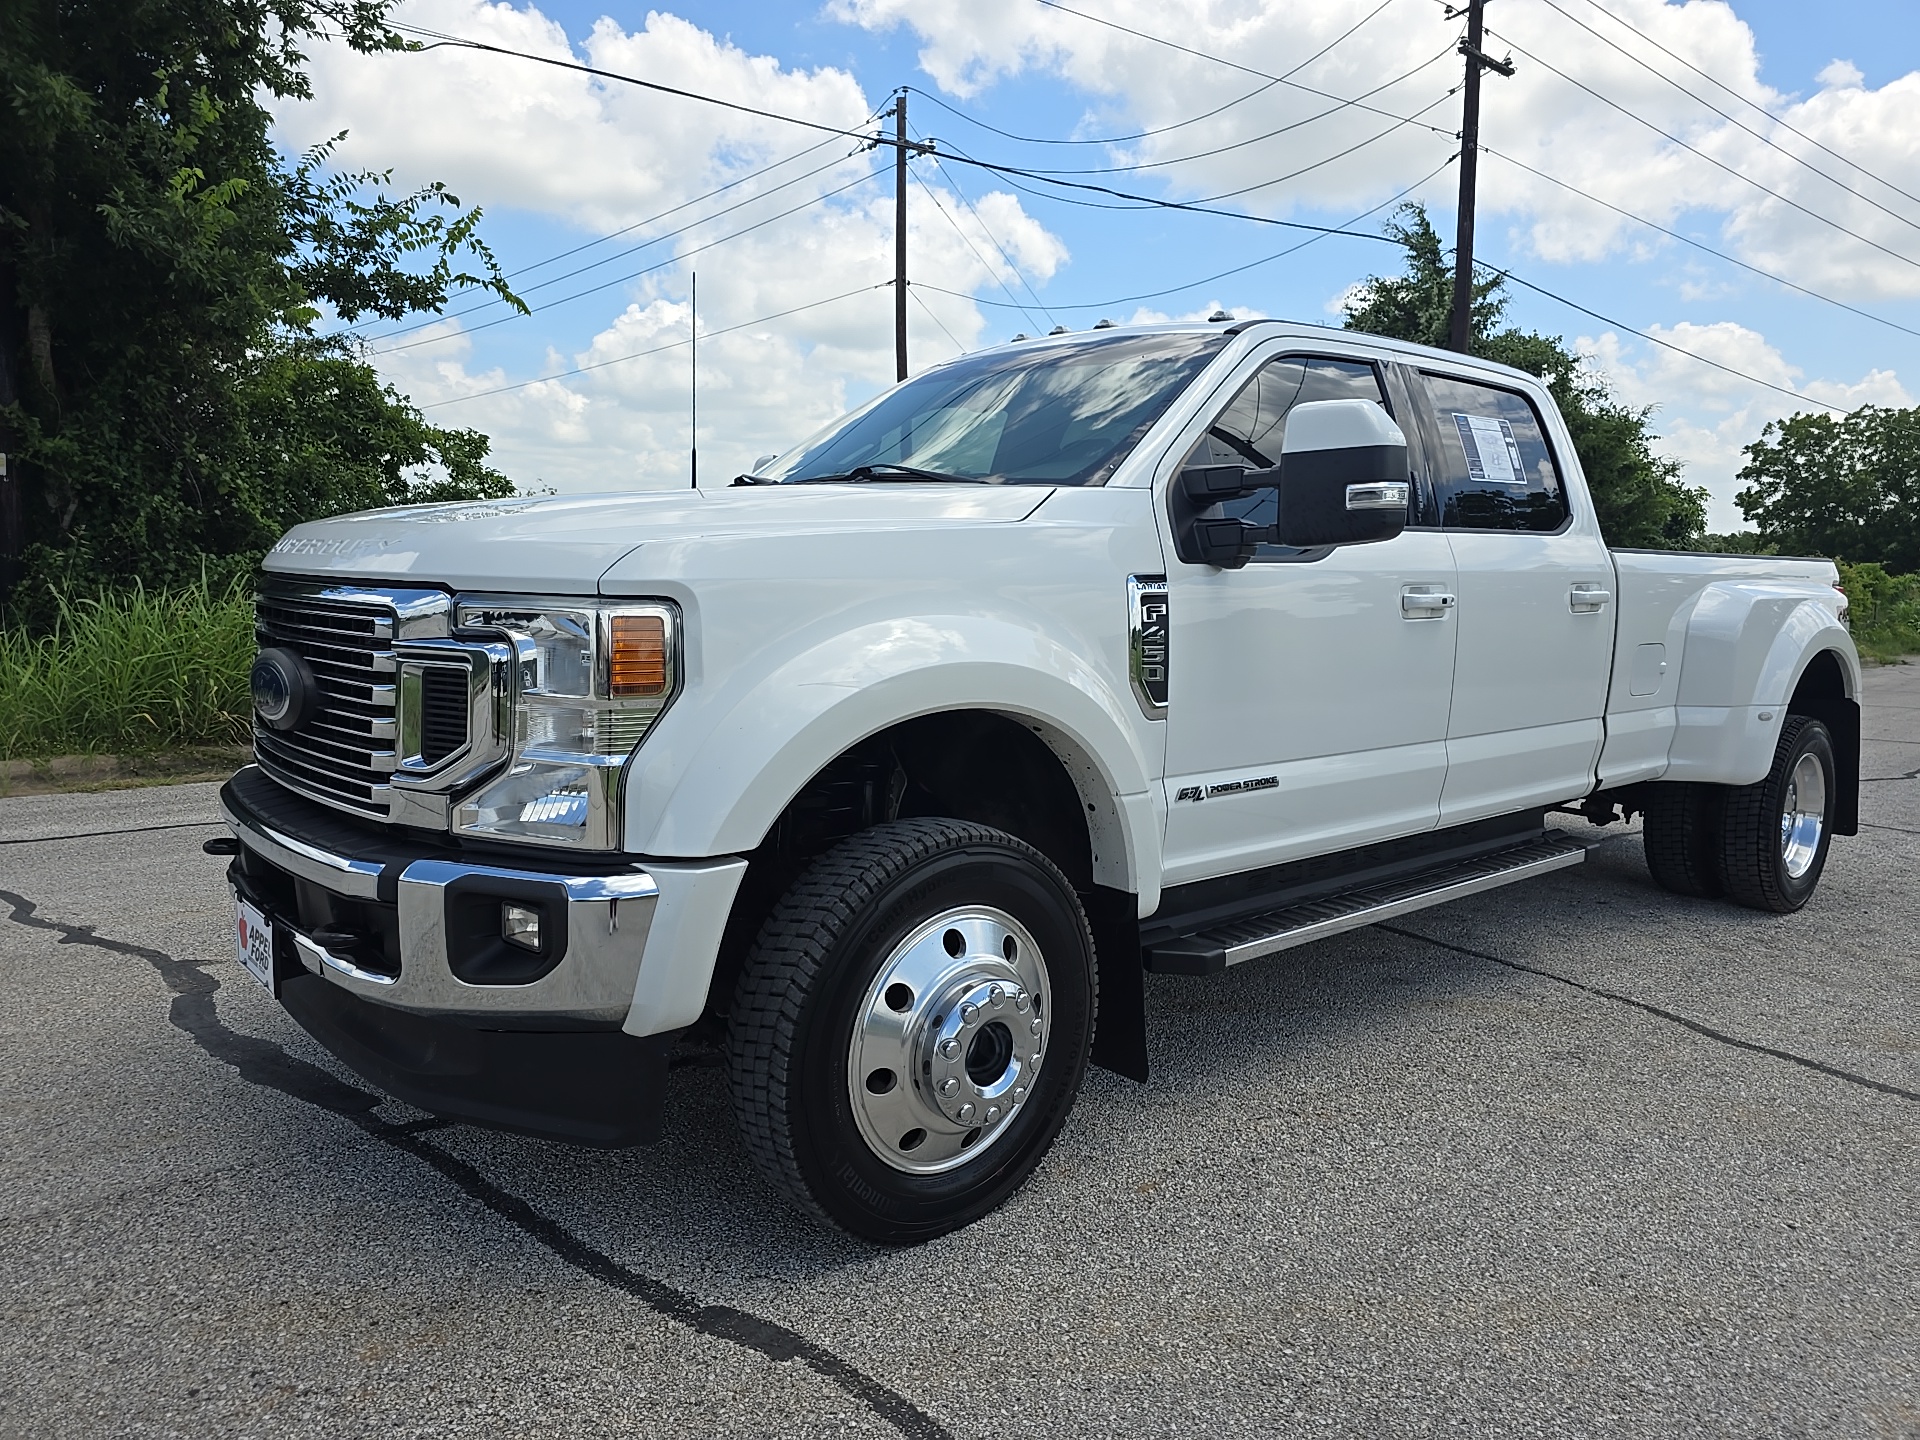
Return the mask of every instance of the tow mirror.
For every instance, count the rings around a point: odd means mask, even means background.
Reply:
[[[1172,526],[1179,558],[1188,563],[1239,569],[1249,561],[1260,541],[1269,537],[1267,529],[1219,514],[1215,508],[1223,501],[1240,498],[1279,484],[1280,469],[1250,469],[1235,465],[1189,466],[1177,474],[1170,498]]]
[[[1411,488],[1405,435],[1379,404],[1365,399],[1302,402],[1288,414],[1279,473],[1277,519],[1272,529],[1273,543],[1304,548],[1373,543],[1396,537],[1406,526]]]

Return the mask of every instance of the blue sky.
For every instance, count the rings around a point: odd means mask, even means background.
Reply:
[[[689,276],[699,272],[703,470],[714,480],[795,439],[891,377],[890,296],[880,290],[756,325],[760,318],[889,278],[891,178],[859,179],[884,159],[832,144],[758,179],[753,172],[823,137],[505,57],[456,52],[368,59],[324,50],[315,55],[316,103],[282,113],[281,138],[292,146],[347,128],[346,162],[394,169],[397,183],[443,178],[486,211],[485,234],[505,267],[531,286],[694,220],[688,232],[528,297],[580,297],[477,330],[501,312],[481,308],[431,329],[369,342],[378,364],[438,421],[486,429],[515,481],[567,490],[685,483],[686,348]],[[1262,84],[1255,77],[1026,0],[836,0],[826,7],[707,2],[654,11],[636,5],[407,0],[397,18],[439,31],[575,59],[851,128],[905,83],[1004,131],[1065,140],[1179,127],[1128,145],[1023,145],[912,95],[912,128],[977,156],[1029,167],[1151,167],[1079,178],[1175,200],[1261,186],[1221,205],[1290,221],[1341,225],[1440,168],[1418,194],[1450,238],[1455,180],[1451,135],[1391,121],[1418,111],[1443,133],[1458,123],[1456,26],[1432,0],[1302,0],[1281,4],[1070,0],[1074,7],[1278,75],[1354,29],[1290,84],[1180,127]],[[1920,199],[1920,128],[1920,30],[1909,0],[1817,7],[1777,0],[1493,0],[1491,51],[1520,47],[1515,79],[1487,78],[1486,145],[1633,213],[1895,324],[1920,332]],[[1479,255],[1620,323],[1616,328],[1520,289],[1509,319],[1578,342],[1628,401],[1654,405],[1665,448],[1715,493],[1714,523],[1731,527],[1738,452],[1769,418],[1813,405],[1912,404],[1920,395],[1920,340],[1711,258],[1488,156],[1482,163]],[[1337,325],[1340,296],[1369,273],[1398,268],[1392,247],[1336,236],[1228,278],[1146,302],[1119,302],[1271,256],[1307,235],[1239,219],[1070,205],[967,168],[920,160],[910,195],[911,272],[925,285],[911,312],[916,365],[1042,326],[1230,309]],[[1801,403],[1636,339],[1629,326],[1810,398]],[[1408,70],[1413,76],[1365,103],[1308,118]],[[558,264],[527,268],[614,230],[632,233]],[[1647,36],[1727,85],[1721,91],[1646,43]],[[1739,119],[1733,126],[1655,70]],[[1686,152],[1642,120],[1722,162]]]

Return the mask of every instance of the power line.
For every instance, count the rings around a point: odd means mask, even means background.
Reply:
[[[1105,310],[1145,300],[1157,299],[1202,287],[1289,256],[1326,238],[1327,234],[1318,234],[1277,252],[1194,281],[1156,291],[1111,298],[1098,302],[1056,304],[1056,308],[1063,311]],[[1387,199],[1345,222],[1347,228],[1399,202],[1435,178],[1459,157],[1450,156],[1425,175]],[[995,308],[1024,310],[1024,307],[985,299],[921,282],[923,287]],[[1347,234],[1347,229],[1341,228],[1328,234]]]
[[[1593,8],[1614,21],[1630,33],[1691,71],[1728,95],[1762,114],[1789,132],[1864,175],[1905,198],[1920,203],[1920,196],[1906,190],[1863,166],[1798,128],[1781,116],[1736,91],[1706,71],[1638,29],[1625,20],[1601,7],[1596,0],[1584,0]]]
[[[1410,116],[1396,118],[1393,123],[1341,150],[1288,173],[1233,190],[1182,202],[1146,197],[1100,185],[1058,179],[1052,173],[1007,166],[980,160],[949,148],[935,151],[937,158],[954,160],[991,171],[1022,192],[1041,198],[1093,208],[1134,210],[1146,208],[1171,209],[1238,219],[1286,228],[1323,232],[1331,229],[1295,221],[1279,220],[1246,212],[1216,208],[1219,202],[1283,184],[1343,159],[1411,125],[1451,139],[1452,134],[1419,118],[1451,98],[1457,89],[1450,89]],[[1134,203],[1116,206],[1076,200],[1019,184],[1012,178],[1017,176],[1042,184],[1098,193]],[[1367,239],[1385,239],[1365,232],[1350,232]]]
[[[984,257],[920,175],[914,173],[912,177],[976,258],[1014,304],[1031,322],[1033,318],[1032,312],[1023,304],[990,263]]]
[[[1429,68],[1454,50],[1453,44],[1449,43],[1419,65],[1351,99],[1259,135],[1236,141],[1186,156],[1103,167],[1048,169],[1034,172],[1045,175],[1087,175],[1135,172],[1186,164],[1224,154],[1283,135],[1360,104],[1365,99],[1410,79]],[[1450,90],[1447,94],[1403,120],[1400,124],[1418,123],[1419,118],[1454,92]]]
[[[1811,289],[1714,248],[1694,238],[1624,209],[1560,179],[1490,147],[1482,145],[1481,151],[1536,177],[1628,219],[1767,280],[1860,317],[1920,339],[1920,331]]]
[[[1750,383],[1812,405],[1832,413],[1847,414],[1839,407],[1826,404],[1792,389],[1759,378],[1604,315],[1566,297],[1524,279],[1510,270],[1503,270],[1476,261],[1477,267],[1596,320],[1646,341]]]
[[[407,53],[418,53],[445,46],[502,55],[571,70],[829,134],[845,136],[872,146],[892,146],[893,139],[783,114],[577,63],[397,24],[393,28],[431,38],[436,42]],[[1126,206],[1097,206],[1093,208],[1152,208],[1220,216],[1273,227],[1332,233],[1329,228],[1237,211],[1211,208],[1206,203],[1174,201],[1120,190],[1108,186],[1047,176],[1028,169],[982,160],[951,150],[938,150],[937,156],[1005,177],[1026,177],[1057,188],[1101,194],[1131,203]],[[1436,134],[1451,136],[1449,130],[1362,104],[1360,108],[1406,124],[1418,124]],[[1382,240],[1388,238],[1354,231],[1361,239]],[[1298,86],[1326,98],[1340,99],[1308,87]],[[1037,0],[1050,5],[1055,0]]]
[[[1055,319],[1052,312],[1015,261],[1006,246],[1002,243],[963,189],[950,173],[942,176],[951,187],[953,192],[974,218],[1021,285],[1050,320]],[[1012,299],[1012,292],[1002,282],[1002,286]]]
[[[616,252],[571,271],[542,281],[519,292],[523,298],[538,291],[561,283],[685,234],[701,226],[837,167],[847,157],[837,157],[826,164],[776,185],[735,203],[673,229],[651,237],[644,241]],[[457,318],[491,309],[506,302],[496,298],[482,301],[464,309],[438,315],[433,319],[402,327],[368,338],[376,342],[390,340],[428,328],[445,319]],[[630,230],[651,222],[643,221],[626,228]],[[543,304],[532,309],[547,308]],[[576,247],[576,252],[586,247]],[[542,263],[553,263],[551,259]],[[674,208],[684,209],[684,205]]]
[[[908,293],[914,301],[922,310],[946,335],[960,353],[965,353],[966,348],[925,301],[917,294],[915,288],[910,288]]]
[[[1326,99],[1344,102],[1344,98],[1289,78],[1293,71],[1283,75],[1275,75],[1248,65],[1190,47],[1168,39],[1098,16],[1071,7],[1058,0],[1033,0],[1038,4],[1179,52]],[[1354,102],[1357,108],[1388,118],[1405,121],[1408,117]]]
[[[1891,249],[1792,199],[1773,190],[1734,167],[1703,151],[1665,130],[1652,121],[1553,66],[1504,34],[1500,37],[1516,51],[1570,84],[1681,148],[1776,200],[1905,264],[1920,268],[1920,261]],[[1038,3],[1052,3],[1052,0],[1038,0]]]
[[[1395,0],[1381,0],[1380,4],[1328,44],[1287,71],[1237,98],[1204,113],[1166,126],[1151,128],[1128,135],[1096,138],[1054,138],[1026,136],[1002,129],[978,118],[917,87],[906,87],[967,122],[1008,139],[1023,143],[1041,145],[1111,145],[1129,143],[1173,132],[1212,118],[1263,93],[1317,62],[1390,6]]]
[[[416,407],[423,410],[520,390],[535,385],[575,376],[629,361],[661,353],[693,343],[692,336],[655,347],[524,381],[433,402]],[[864,286],[829,297],[734,325],[706,331],[709,339],[814,309],[859,295],[890,287],[890,281],[876,285]]]
[[[956,163],[967,164],[1002,176],[1026,178],[1038,184],[1050,185],[1057,188],[1075,190],[1105,195],[1129,203],[1120,207],[1095,205],[1095,208],[1154,208],[1214,215],[1282,228],[1296,229],[1310,232],[1317,236],[1340,234],[1388,243],[1396,243],[1390,237],[1339,227],[1313,225],[1303,222],[1281,220],[1242,212],[1214,209],[1206,202],[1188,202],[1170,201],[1148,196],[1138,195],[1097,184],[1069,181],[1021,167],[1003,165],[976,159],[961,153],[957,154],[949,151],[934,152],[942,158]],[[818,131],[881,144],[891,143],[882,138],[876,141],[875,137],[868,134],[782,114],[681,89],[580,64],[576,62],[558,60],[552,57],[542,56],[445,35],[408,26],[395,26],[409,33],[425,35],[437,44],[419,48],[425,50],[447,45],[506,55],[530,60],[560,68],[570,69],[604,78],[611,79],[660,92],[715,105],[741,113],[745,113],[800,126]],[[1789,388],[1774,384],[1688,350],[1611,318],[1536,284],[1526,280],[1510,271],[1496,271],[1521,287],[1564,305],[1582,314],[1654,344],[1716,369],[1752,384],[1783,394],[1802,402],[1815,404],[1826,410],[1837,411],[1837,407],[1825,405]],[[1166,39],[1143,32],[1124,25],[1073,9],[1057,0],[1034,0],[1037,3],[1116,30],[1133,35],[1138,38],[1237,70],[1279,83],[1287,83],[1298,89],[1330,99],[1338,100],[1342,98],[1293,81],[1283,81],[1281,77],[1271,75],[1240,63],[1202,52]],[[681,340],[649,350],[577,368],[550,376],[463,396],[421,407],[423,409],[520,389],[530,385],[568,377],[614,364],[671,349],[690,342]],[[775,314],[709,333],[717,335],[763,323],[841,300],[870,290],[888,288],[884,282],[880,285],[864,287]],[[1778,195],[1753,181],[1749,180],[1751,184],[1794,208],[1802,210],[1812,218],[1830,225],[1846,234],[1909,264],[1920,264],[1849,230],[1793,201]],[[1564,73],[1515,43],[1514,48],[1546,69],[1612,107],[1629,115],[1633,113]],[[1670,135],[1635,114],[1633,117],[1674,143],[1734,174],[1739,173],[1688,145],[1676,137]],[[1381,115],[1396,122],[1395,128],[1409,124],[1420,124],[1418,117],[1401,116],[1363,104],[1354,107]],[[736,237],[730,236],[709,243],[704,249]],[[550,304],[546,308],[580,297],[576,295]],[[1435,126],[1426,125],[1422,127],[1437,133],[1446,133]],[[758,224],[764,224],[783,217],[775,216]],[[1067,200],[1068,203],[1088,204],[1093,202]],[[603,285],[593,288],[603,289],[608,287]],[[1028,191],[1037,195],[1045,192]],[[1197,284],[1211,283],[1211,281],[1202,281]],[[579,294],[594,293],[585,290]],[[1483,270],[1493,268],[1482,265]],[[1056,195],[1055,199],[1067,199]],[[1060,308],[1083,308],[1064,306]],[[1025,186],[1015,186],[1025,190]],[[862,179],[874,178],[869,176]],[[823,196],[818,199],[828,198]],[[621,282],[615,281],[608,284]]]
[[[830,137],[782,159],[748,172],[715,188],[656,214],[509,272],[509,277],[529,273],[663,220],[681,211],[774,171],[832,144],[835,137]]]
[[[529,314],[548,310],[678,263],[693,256],[746,235],[874,179],[882,172],[876,170],[779,213],[630,273],[529,309]],[[451,332],[372,351],[373,355],[386,355],[474,333],[521,317],[517,312],[456,332]]]
[[[1680,93],[1797,164],[1893,219],[1916,230],[1920,230],[1920,223],[1884,205],[1809,162],[1686,87],[1564,9],[1553,0],[1541,1],[1570,22],[1665,83]]]

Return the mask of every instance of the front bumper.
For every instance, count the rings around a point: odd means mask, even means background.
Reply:
[[[378,1086],[435,1112],[598,1144],[631,1143],[637,1122],[604,1113],[607,1094],[658,1093],[645,1079],[661,1066],[674,1033],[699,1019],[721,937],[745,860],[657,862],[475,852],[430,834],[399,831],[340,815],[293,795],[252,766],[222,788],[222,812],[241,849],[228,873],[234,888],[273,919],[279,992],[288,1011],[337,1056]],[[509,901],[540,910],[544,945],[538,954],[516,950],[499,937],[500,905]],[[567,1123],[533,1123],[539,1114]]]

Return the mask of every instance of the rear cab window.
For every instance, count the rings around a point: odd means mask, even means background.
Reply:
[[[1538,412],[1529,398],[1519,392],[1455,376],[1422,371],[1420,378],[1429,423],[1426,429],[1429,473],[1437,494],[1443,529],[1558,532],[1571,517],[1566,489]]]

